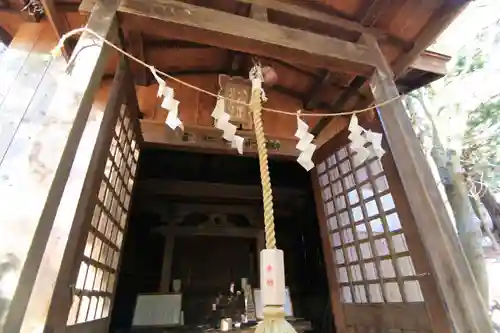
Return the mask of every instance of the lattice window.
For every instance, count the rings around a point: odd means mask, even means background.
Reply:
[[[68,325],[76,324],[107,317],[110,311],[111,302],[117,276],[118,265],[126,227],[131,195],[136,171],[139,153],[136,135],[134,129],[134,125],[126,111],[126,107],[122,106],[114,131],[100,187],[96,194],[97,198],[76,283],[75,283],[72,306],[68,318]]]
[[[317,166],[333,257],[341,290],[342,302],[347,303],[373,303],[422,302],[423,298],[400,221],[382,165],[379,159],[373,157],[360,165],[354,165],[353,157],[356,153],[347,144]]]

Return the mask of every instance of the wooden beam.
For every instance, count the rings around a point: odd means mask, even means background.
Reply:
[[[322,87],[330,83],[331,79],[331,74],[328,70],[323,70],[321,77],[313,83],[308,91],[304,100],[304,109],[309,110],[316,108],[320,102],[319,97],[320,99],[320,94]]]
[[[212,127],[190,126],[186,126],[183,135],[169,129],[163,122],[159,122],[146,120],[141,120],[141,129],[145,144],[157,146],[162,146],[166,148],[188,150],[202,152],[210,152],[236,155],[237,151],[229,145],[222,139],[220,131]],[[285,158],[294,159],[298,156],[296,146],[296,140],[289,138],[267,136],[269,154],[270,158]],[[243,131],[237,133],[245,138],[245,154],[257,156],[257,152],[254,134]]]
[[[268,22],[268,10],[266,7],[256,4],[252,4],[251,6],[250,13],[249,17],[256,20],[263,22]]]
[[[373,69],[373,63],[370,58],[366,56],[368,50],[365,46],[297,29],[289,28],[211,9],[197,6],[174,0],[153,0],[146,2],[139,0],[123,0],[119,8],[124,18],[123,25],[135,27],[140,26],[144,28],[144,32],[162,37],[182,39],[247,53],[279,59],[293,63],[308,65],[312,63],[327,69],[340,70],[366,75],[370,75]],[[81,10],[88,10],[93,0],[83,0]]]
[[[171,280],[171,276],[173,260],[173,253],[175,242],[175,235],[168,229],[165,233],[165,245],[163,254],[162,269],[161,274],[160,289],[159,291],[163,293],[168,293],[170,290]]]
[[[341,109],[344,105],[363,85],[366,81],[365,77],[357,76],[352,81],[347,89],[343,91],[339,98],[335,101],[331,107],[332,110],[337,110]],[[322,117],[310,132],[317,137],[321,132],[328,124],[331,121],[332,117]]]
[[[127,50],[133,55],[139,59],[146,62],[148,61],[145,57],[143,35],[141,31],[133,30],[128,31],[127,46]],[[148,69],[144,66],[140,64],[133,60],[130,64],[131,70],[134,75],[134,80],[137,85],[145,86],[149,85],[150,77]]]
[[[437,74],[443,76],[447,74],[447,70],[446,66],[448,62],[451,58],[450,56],[440,54],[429,51],[425,51],[420,55],[410,67],[410,71],[413,70],[419,70],[424,72]]]
[[[368,28],[357,22],[315,10],[293,4],[287,3],[286,1],[270,0],[237,0],[237,1],[254,5],[265,7],[269,9],[289,15],[315,22],[318,22],[335,28],[339,28],[351,31],[370,34],[374,36],[378,39],[386,39],[389,35],[388,33],[377,28]]]
[[[202,226],[200,227],[178,226],[163,226],[155,228],[155,231],[159,232],[166,235],[174,235],[174,237],[183,237],[202,236],[225,237],[253,238],[258,238],[261,234],[261,229],[253,228],[225,227],[206,227]]]
[[[68,23],[65,18],[63,12],[62,14],[56,6],[55,0],[41,0],[42,3],[45,10],[45,14],[55,33],[59,40],[63,34],[67,33],[70,29]],[[64,44],[63,53],[64,57],[68,60],[72,52],[73,47],[68,39]]]
[[[34,312],[46,314],[52,297],[52,291],[46,290],[55,286],[54,266],[59,269],[52,261],[59,257],[59,252],[49,260],[50,253],[46,253],[49,241],[56,242],[55,248],[62,249],[58,239],[51,234],[63,195],[71,191],[65,191],[75,158],[91,109],[94,95],[97,91],[107,62],[109,49],[85,33],[80,39],[76,48],[78,56],[73,59],[72,66],[67,72],[61,71],[49,74],[48,79],[58,78],[57,89],[49,96],[52,98],[50,104],[43,107],[43,121],[37,124],[37,133],[31,139],[25,136],[20,139],[23,144],[13,142],[14,154],[23,161],[30,155],[32,167],[16,173],[16,179],[24,179],[23,187],[37,194],[41,202],[34,200],[30,214],[18,221],[13,220],[12,223],[22,223],[36,227],[22,271],[19,278],[19,287],[16,291],[3,327],[5,332],[20,332],[24,322],[32,323],[33,318],[39,318]],[[96,4],[87,26],[108,39],[113,28],[116,9],[113,5],[117,1],[109,0],[105,5],[100,2]],[[30,118],[26,124],[21,124],[18,133],[32,133],[33,123]],[[68,220],[57,227],[63,229],[68,227]],[[46,286],[40,281],[50,281]],[[50,147],[49,151],[42,147]],[[68,301],[71,297],[66,293]],[[67,317],[60,319],[66,321]]]
[[[217,183],[209,183],[182,181],[174,181],[158,179],[150,179],[146,180],[138,181],[137,186],[137,193],[140,195],[151,195],[174,196],[178,198],[201,198],[224,199],[262,200],[262,191],[260,185],[251,186]],[[293,200],[299,197],[305,196],[307,192],[290,187],[274,187],[273,192],[277,201],[282,201]]]
[[[486,308],[477,287],[476,282],[460,245],[442,197],[419,142],[412,128],[409,118],[401,101],[397,100],[379,108],[378,114],[386,138],[408,199],[411,204],[411,209],[417,223],[418,230],[430,260],[433,272],[441,292],[441,296],[446,305],[451,322],[456,332],[488,332],[492,331]],[[370,81],[370,86],[377,104],[395,98],[399,95],[393,79],[393,73],[378,45],[377,41],[369,36],[365,36],[364,41],[373,51],[373,56],[380,64]]]
[[[418,59],[419,55],[427,49],[435,40],[463,10],[471,0],[456,0],[454,1],[444,1],[443,5],[436,11],[434,13],[428,21],[429,23],[423,28],[415,39],[413,48],[408,52],[397,58],[392,64],[392,68],[396,78],[402,75],[408,67]]]

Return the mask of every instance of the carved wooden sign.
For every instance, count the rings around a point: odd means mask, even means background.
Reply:
[[[232,77],[227,75],[221,74],[219,78],[220,95],[229,99],[249,104],[251,93],[251,82],[249,79],[245,79],[241,77]],[[229,114],[231,122],[244,130],[252,130],[252,120],[250,111],[248,106],[236,102],[226,101],[225,106],[225,112]]]

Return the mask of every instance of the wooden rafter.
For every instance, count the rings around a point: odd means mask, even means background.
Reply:
[[[341,109],[348,100],[355,94],[356,94],[361,87],[366,81],[365,77],[357,76],[352,81],[347,89],[343,91],[336,101],[331,105],[331,110],[336,110]],[[320,133],[328,124],[331,121],[332,117],[322,117],[310,132],[317,137]]]
[[[471,0],[456,0],[454,1],[444,1],[444,3],[431,17],[428,24],[422,29],[414,42],[413,48],[408,52],[401,56],[392,63],[392,67],[396,78],[400,77],[412,63],[416,61],[422,52],[423,52],[433,43],[435,39],[443,30],[447,28],[452,21],[457,17]]]
[[[351,20],[319,11],[288,3],[286,1],[270,0],[237,0],[237,1],[261,6],[279,12],[292,16],[293,16],[313,22],[318,22],[332,27],[360,33],[367,33],[372,35],[379,39],[390,39],[396,43],[396,45],[407,45],[405,41],[390,35],[389,33],[377,28],[370,27],[366,27],[359,23]]]
[[[369,75],[373,69],[373,64],[370,58],[364,55],[369,54],[366,47],[358,44],[297,29],[289,28],[211,9],[197,6],[174,0],[154,0],[146,2],[137,0],[123,0],[119,9],[123,16],[123,25],[142,26],[148,34],[187,40],[257,55],[280,59],[288,62],[307,65],[314,63],[324,68],[335,70],[341,70],[365,75]],[[92,8],[92,0],[83,0],[81,10],[87,11]]]

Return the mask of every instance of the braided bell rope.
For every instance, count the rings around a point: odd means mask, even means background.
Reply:
[[[263,199],[264,217],[266,249],[276,249],[275,226],[274,220],[273,197],[270,177],[268,165],[268,154],[262,119],[262,106],[261,99],[262,93],[260,89],[252,89],[252,94],[250,103],[253,119],[257,145]]]

